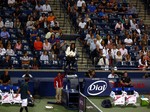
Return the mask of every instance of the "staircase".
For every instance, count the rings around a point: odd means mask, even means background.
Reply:
[[[142,1],[140,0],[131,0],[133,1],[127,0],[129,1],[135,6],[136,6],[138,12],[139,18],[143,19],[145,24],[150,25],[150,15],[147,14],[147,11],[145,11],[144,5]],[[146,13],[146,17],[145,15]]]
[[[66,9],[65,11],[64,6],[61,1],[62,0],[48,0],[54,14],[55,17],[56,15],[57,20],[59,23],[60,27],[62,30],[63,34],[75,34],[74,26],[73,28],[72,25],[68,15],[67,14]],[[91,60],[90,60],[88,55],[87,55],[83,49],[83,47],[79,41],[78,42],[78,38],[75,42],[76,42],[76,45],[79,57],[78,60],[77,65],[78,63],[78,71],[85,70],[87,70],[87,68],[91,68],[92,66]],[[73,41],[67,41],[68,45],[71,45],[69,44]]]

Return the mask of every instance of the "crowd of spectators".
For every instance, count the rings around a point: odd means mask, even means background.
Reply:
[[[62,61],[65,56],[65,51],[67,47],[67,43],[63,40],[60,39],[61,35],[62,35],[62,31],[59,25],[59,23],[54,15],[51,7],[47,0],[0,0],[0,68],[22,68],[24,69],[29,68],[36,69],[41,68],[45,66],[50,67],[54,65],[54,66],[62,68],[62,65],[58,65],[63,63]]]
[[[138,18],[138,12],[136,8],[132,3],[126,1],[128,0],[85,0],[87,1],[81,0],[63,0],[63,4],[64,3],[71,20],[76,29],[77,32],[81,35],[80,40],[81,44],[82,43],[90,57],[92,61],[92,64],[99,69],[102,69],[104,65],[105,67],[103,68],[110,68],[117,67],[123,69],[142,69],[144,70],[150,67],[150,57],[149,52],[150,48],[149,33],[145,31],[145,29],[146,25],[144,23],[142,19]]]

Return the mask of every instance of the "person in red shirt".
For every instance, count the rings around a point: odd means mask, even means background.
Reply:
[[[42,50],[43,46],[43,44],[41,40],[40,42],[40,37],[37,37],[34,43],[34,49],[37,50]]]
[[[61,99],[63,86],[63,82],[64,74],[61,74],[59,71],[58,75],[54,78],[54,87],[56,90],[56,94],[55,99],[56,97],[56,103],[61,103]]]

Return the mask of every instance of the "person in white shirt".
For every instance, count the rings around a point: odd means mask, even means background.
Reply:
[[[52,29],[51,27],[49,32],[47,32],[47,34],[45,36],[46,39],[49,39],[50,38],[52,34],[54,34],[53,30]]]
[[[94,42],[91,42],[90,45],[90,50],[91,52],[95,50],[96,49],[96,45],[97,39],[94,39]]]
[[[124,55],[128,54],[128,50],[126,49],[124,44],[122,44],[122,48],[119,49],[119,51],[120,51],[122,56],[126,56]]]
[[[1,44],[0,47],[0,56],[4,56],[6,54],[6,50],[3,46],[3,44]]]
[[[83,0],[78,0],[77,3],[77,7],[80,8],[81,8],[83,3],[85,3],[85,1]]]
[[[102,50],[103,54],[107,55],[108,54],[108,50],[109,50],[107,45],[105,45],[105,46]]]
[[[113,54],[115,58],[116,53],[117,55],[118,50],[116,45],[114,44],[112,49],[111,50],[112,56]]]
[[[4,23],[1,17],[0,18],[0,27],[1,29],[4,25]]]
[[[81,22],[79,22],[79,26],[78,24],[79,28],[84,29],[87,24],[86,25],[86,21],[85,23],[83,18]]]
[[[109,68],[109,60],[107,59],[105,53],[104,55],[103,53],[102,58],[100,58],[97,65],[100,65],[102,69],[108,70]]]
[[[10,45],[7,47],[6,54],[10,56],[14,56],[15,54],[13,48],[12,50]]]
[[[42,11],[45,13],[51,12],[52,11],[50,5],[49,6],[48,1],[46,1],[46,2],[42,7]]]
[[[108,78],[118,78],[118,75],[114,73],[116,72],[112,69],[110,75],[109,73]]]
[[[124,40],[125,45],[128,46],[132,46],[133,42],[133,40],[132,40],[130,35],[128,34],[126,38]]]
[[[40,57],[40,61],[49,61],[49,57],[47,51],[44,51]]]
[[[17,1],[13,0],[8,0],[8,5],[11,6],[15,5],[15,2]]]
[[[117,51],[116,55],[115,56],[115,62],[120,62],[124,59],[123,58],[120,51]]]
[[[138,62],[139,62],[138,68],[142,69],[143,71],[148,67],[148,63],[146,59],[145,60],[144,55],[142,55]]]
[[[13,23],[9,18],[7,21],[6,19],[5,26],[7,28],[13,28]]]
[[[26,27],[27,29],[34,28],[34,23],[36,22],[33,21],[33,17],[30,17],[26,24]]]
[[[130,29],[132,30],[136,30],[136,26],[137,24],[135,19],[134,18],[131,22],[130,20],[130,25],[131,25]]]
[[[67,48],[65,52],[66,56],[66,67],[65,65],[66,69],[68,66],[69,68],[74,66],[75,60],[75,58],[77,54],[77,48],[75,47],[75,43],[71,43],[71,45]]]

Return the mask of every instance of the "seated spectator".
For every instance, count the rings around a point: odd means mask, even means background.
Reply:
[[[138,62],[139,62],[138,68],[142,69],[144,71],[148,66],[147,60],[144,58],[144,55],[142,55]]]
[[[43,44],[43,50],[50,51],[52,46],[51,47],[50,41],[49,43],[47,39],[46,38]]]
[[[10,75],[8,74],[8,70],[5,70],[3,75],[1,75],[0,79],[0,83],[5,86],[5,85],[9,85],[11,82]]]
[[[55,34],[51,34],[51,36],[49,40],[50,44],[53,46],[56,42],[58,40],[55,36]]]
[[[60,50],[59,45],[58,47],[55,43],[52,47],[51,51],[58,57],[59,53],[60,55]]]
[[[143,55],[147,55],[147,49],[144,45],[141,50],[138,52],[142,52]]]
[[[15,54],[14,50],[12,48],[11,50],[11,45],[8,45],[6,52],[6,55],[10,56],[14,56]]]
[[[78,12],[81,12],[81,8],[83,3],[85,3],[85,1],[83,0],[78,0],[77,2]]]
[[[86,23],[82,17],[81,22],[79,22],[79,25],[78,25],[80,29],[84,29],[86,27]]]
[[[67,67],[71,68],[69,67],[74,67],[75,62],[75,58],[77,54],[77,49],[75,45],[75,43],[71,43],[71,45],[67,48],[65,52],[66,54],[66,63],[65,67],[67,68]]]
[[[52,28],[50,28],[49,32],[46,33],[45,38],[47,39],[51,38],[51,35],[54,34]]]
[[[131,81],[130,77],[129,77],[127,72],[124,72],[123,76],[121,78],[120,83],[122,87],[131,87],[132,85],[131,86]]]
[[[81,12],[78,13],[85,14],[87,12],[87,8],[85,3],[82,3]]]
[[[36,6],[35,5],[35,10],[38,12],[42,12],[43,10],[43,6],[38,2]]]
[[[46,1],[44,5],[43,3],[42,10],[44,13],[47,13],[52,11],[51,7],[48,3],[48,1]]]
[[[95,78],[96,77],[95,70],[93,69],[92,69],[88,70],[88,72],[86,73],[86,77],[91,78]]]
[[[118,78],[118,75],[114,73],[116,72],[113,70],[111,70],[111,72],[108,76],[108,78]]]
[[[21,7],[16,7],[14,12],[13,15],[14,16],[17,18],[20,17],[20,16],[22,12],[20,8]]]
[[[113,12],[118,12],[119,9],[117,4],[115,3],[112,9]]]
[[[108,17],[106,14],[104,9],[102,9],[98,12],[98,16],[102,18],[103,19],[107,19]]]
[[[8,31],[7,32],[5,27],[3,27],[2,32],[1,30],[0,36],[3,42],[4,45],[9,39],[10,37],[10,35]]]
[[[36,28],[34,26],[33,29],[30,34],[30,42],[34,42],[36,39],[38,35],[38,32]]]
[[[22,50],[22,44],[20,40],[19,39],[15,45],[14,50]]]
[[[16,2],[15,0],[8,0],[8,6],[12,7],[13,6],[17,3]]]
[[[140,37],[142,33],[138,25],[136,25],[136,29],[135,30]]]
[[[17,18],[14,22],[14,28],[16,28],[20,29],[22,27],[21,24],[20,20]]]
[[[13,19],[7,19],[5,22],[5,27],[8,28],[13,28],[14,24],[12,20]]]
[[[141,39],[141,42],[142,46],[147,46],[148,44],[148,38],[149,38],[147,34],[144,34]]]
[[[107,59],[105,53],[104,55],[103,53],[102,58],[100,58],[97,65],[100,65],[102,69],[108,70],[109,68],[109,60]]]
[[[45,13],[42,13],[40,17],[39,18],[40,27],[41,26],[45,27],[44,26],[44,25],[45,19],[47,23],[47,17]]]
[[[123,26],[125,30],[129,30],[131,26],[128,19],[126,19],[124,24],[123,25]]]
[[[130,54],[128,54],[124,57],[126,62],[131,62],[132,61],[131,58]]]
[[[120,51],[122,56],[124,56],[128,54],[128,50],[125,48],[125,44],[122,44],[122,47],[118,50]]]
[[[109,61],[109,66],[112,66],[110,67],[114,66],[114,60],[115,56],[111,51],[111,49],[109,49],[107,55],[106,53],[106,57]]]
[[[29,57],[27,52],[25,52],[23,56],[22,58],[21,56],[21,65],[23,69],[28,69],[30,66],[30,59],[31,61],[30,57]]]
[[[124,13],[128,12],[127,11],[127,8],[123,5],[122,4],[121,9],[120,7],[118,11]]]
[[[31,64],[31,69],[38,69],[39,67],[39,63],[36,57],[34,57],[32,61],[31,59],[30,66]]]
[[[3,46],[3,44],[0,44],[0,56],[4,56],[6,54],[6,50]]]
[[[131,22],[130,20],[130,25],[131,25],[130,29],[133,31],[136,30],[136,26],[137,24],[135,19],[134,18]]]
[[[56,38],[62,33],[62,31],[56,22],[55,21],[55,25],[56,26],[52,27],[52,29],[55,34]]]
[[[40,61],[49,61],[49,59],[48,52],[46,51],[44,51],[40,57]]]
[[[120,51],[117,51],[116,55],[115,56],[115,60],[116,62],[120,62],[124,59],[123,58]]]
[[[50,27],[54,27],[55,26],[55,22],[59,28],[59,23],[56,18],[54,20],[50,22]]]
[[[118,31],[116,30],[120,31],[124,30],[123,24],[122,24],[120,20],[117,24],[116,22],[115,30]]]
[[[88,7],[88,12],[93,13],[97,12],[96,11],[96,5],[95,7],[94,2],[92,2],[88,5],[87,9]]]
[[[33,21],[33,17],[32,16],[30,17],[29,18],[26,24],[26,29],[29,30],[27,29],[32,29],[34,27],[35,21]]]
[[[133,40],[131,39],[131,35],[127,34],[129,35],[126,35],[126,38],[124,40],[125,45],[128,46],[132,46],[133,44]]]
[[[37,37],[35,41],[34,42],[34,49],[37,50],[42,50],[43,46],[43,44],[41,40],[40,42],[40,37]]]
[[[4,60],[2,61],[1,65],[3,69],[9,69],[13,68],[13,65],[11,59],[10,61],[10,56],[6,56]]]
[[[111,50],[112,56],[113,54],[115,58],[116,53],[117,55],[118,50],[116,45],[114,44],[112,49]]]
[[[4,27],[4,23],[2,19],[2,17],[0,17],[0,28],[3,28]]]
[[[136,7],[131,4],[129,4],[129,6],[127,10],[128,14],[137,14],[137,11]],[[135,15],[135,17],[136,17],[136,16]]]
[[[54,16],[52,12],[51,12],[49,13],[48,14],[47,20],[48,24],[49,24],[54,21],[56,17]]]

